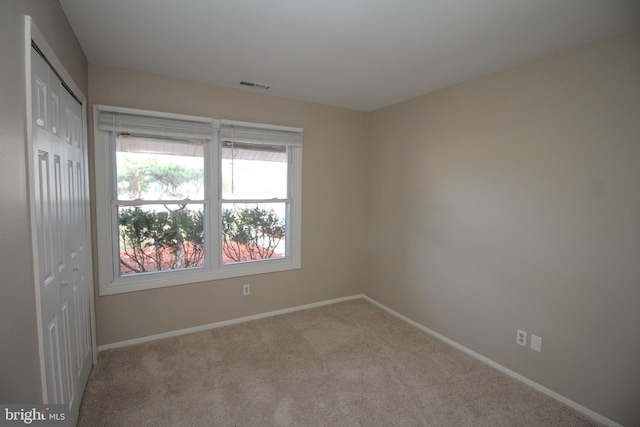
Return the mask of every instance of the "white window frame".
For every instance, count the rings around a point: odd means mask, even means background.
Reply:
[[[302,179],[302,145],[288,145],[288,172],[289,208],[286,233],[286,257],[226,264],[222,265],[221,228],[221,146],[218,136],[219,126],[231,125],[262,130],[266,133],[290,132],[302,134],[302,129],[298,128],[224,120],[102,105],[93,105],[94,127],[94,150],[96,185],[96,210],[99,295],[107,295],[244,276],[297,269],[301,268],[301,213]],[[205,245],[205,266],[181,270],[169,270],[121,276],[116,272],[119,245],[118,236],[114,231],[117,223],[112,204],[115,193],[115,143],[114,132],[101,130],[98,121],[100,112],[118,112],[163,118],[210,122],[213,130],[210,142],[205,142],[205,198],[206,204]]]

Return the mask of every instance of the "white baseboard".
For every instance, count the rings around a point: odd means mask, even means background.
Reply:
[[[363,298],[402,320],[414,326],[440,340],[487,364],[500,371],[545,394],[553,398],[600,423],[604,424],[611,427],[623,427],[623,426],[581,405],[529,379],[462,345],[404,316],[373,299],[363,294]]]
[[[331,304],[365,297],[363,294],[351,295],[353,296],[343,297],[304,305],[273,311],[224,321],[216,322],[209,324],[183,329],[142,337],[113,343],[98,346],[98,351],[102,351],[117,348],[148,342],[160,339],[178,336],[240,323],[283,314],[309,309]]]

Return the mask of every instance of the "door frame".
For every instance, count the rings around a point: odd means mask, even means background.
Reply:
[[[85,215],[88,220],[87,243],[90,253],[90,259],[88,275],[90,279],[89,293],[92,351],[92,361],[94,365],[97,361],[97,351],[94,292],[95,280],[93,273],[93,264],[92,225],[90,207],[89,158],[87,107],[87,100],[85,95],[79,88],[56,55],[53,49],[30,16],[25,14],[24,41],[26,89],[26,106],[25,117],[27,173],[27,178],[30,189],[35,181],[33,158],[32,112],[31,61],[32,42],[36,44],[38,48],[82,105],[83,138],[86,147],[85,154],[86,176],[84,177],[87,191],[87,202]],[[43,345],[44,339],[44,330],[43,332],[39,281],[37,239],[35,210],[30,208],[30,221],[32,260],[34,279],[37,325],[39,355],[43,402],[48,402],[45,364],[45,357]],[[35,206],[35,197],[34,192],[29,190],[29,201],[30,207]]]

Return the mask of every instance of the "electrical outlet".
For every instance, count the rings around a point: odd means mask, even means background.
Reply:
[[[519,329],[518,328],[517,333],[516,343],[524,347],[528,346],[527,345],[527,332]]]
[[[542,339],[541,337],[534,334],[532,334],[531,337],[530,344],[530,348],[535,351],[540,352],[541,352],[542,343]]]
[[[250,284],[247,284],[243,285],[243,296],[247,296],[250,295]]]

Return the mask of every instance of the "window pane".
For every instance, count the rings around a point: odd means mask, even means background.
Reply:
[[[182,141],[176,141],[153,139],[130,136],[118,136],[116,140],[116,159],[118,200],[182,200],[186,199],[199,200],[204,199],[204,152],[202,144]]]
[[[287,198],[287,148],[283,146],[270,146],[247,144],[233,144],[223,141],[221,166],[222,186],[222,199],[258,199]]]
[[[173,205],[122,206],[118,207],[119,235],[120,276],[154,271],[184,269],[200,267],[204,265],[205,248],[204,243],[204,216],[205,212],[203,204]]]
[[[224,264],[265,259],[283,258],[287,256],[285,243],[287,203],[279,203],[243,204],[226,203],[222,204],[222,258]]]

